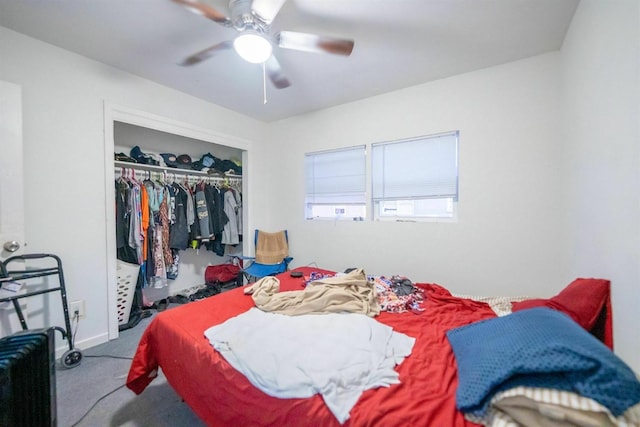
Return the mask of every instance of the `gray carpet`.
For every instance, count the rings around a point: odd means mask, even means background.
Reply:
[[[205,425],[191,410],[172,389],[161,373],[138,397],[124,385],[130,364],[140,338],[147,325],[156,314],[156,310],[151,310],[153,315],[140,321],[135,327],[121,332],[118,339],[105,343],[82,352],[83,358],[80,365],[71,369],[58,366],[56,370],[57,404],[58,427],[82,426],[149,426],[168,427],[193,426],[197,427]],[[60,340],[60,335],[56,333],[56,341]],[[82,328],[81,321],[78,328]]]

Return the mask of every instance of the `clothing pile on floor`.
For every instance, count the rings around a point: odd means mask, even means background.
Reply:
[[[201,300],[238,287],[236,280],[225,283],[206,283],[182,290],[181,293],[155,302],[150,308],[154,308],[159,311],[163,311],[167,308],[169,304],[185,304],[194,301]]]

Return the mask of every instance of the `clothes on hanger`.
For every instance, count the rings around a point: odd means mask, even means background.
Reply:
[[[227,188],[224,193],[224,211],[229,220],[223,229],[222,240],[223,244],[235,245],[239,244],[239,234],[237,216],[239,206],[233,189]]]
[[[168,285],[168,280],[178,277],[180,251],[204,247],[220,256],[224,256],[226,244],[236,245],[240,242],[241,230],[241,188],[239,179],[219,186],[220,177],[201,177],[185,174],[172,174],[174,179],[151,179],[151,172],[124,168],[115,182],[116,203],[116,235],[117,257],[123,261],[140,265],[144,281],[143,287],[163,287]],[[147,176],[141,181],[135,174]]]

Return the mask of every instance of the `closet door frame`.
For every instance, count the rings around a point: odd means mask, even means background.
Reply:
[[[107,296],[108,312],[108,327],[109,339],[116,339],[119,335],[119,328],[117,312],[116,240],[115,235],[115,211],[112,204],[115,199],[114,182],[115,178],[114,165],[114,122],[120,122],[160,131],[219,145],[223,145],[242,150],[243,178],[242,182],[244,203],[243,204],[243,235],[249,235],[248,230],[252,229],[247,207],[250,203],[250,194],[248,190],[248,164],[250,166],[251,142],[243,139],[218,133],[211,130],[146,112],[104,101],[104,141],[105,163],[105,190],[106,198],[105,202],[106,220],[105,229],[107,249],[107,274],[108,292]],[[244,239],[243,244],[243,253],[250,253],[249,239]]]

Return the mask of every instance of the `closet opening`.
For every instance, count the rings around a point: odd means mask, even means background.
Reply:
[[[207,266],[229,263],[233,255],[249,254],[250,243],[247,238],[249,228],[247,183],[250,143],[246,141],[150,114],[112,105],[105,105],[105,165],[107,204],[107,221],[106,228],[108,261],[108,281],[109,339],[117,338],[120,329],[133,320],[128,317],[136,284],[123,284],[122,276],[126,274],[138,276],[140,270],[132,271],[135,261],[126,257],[136,257],[135,252],[123,255],[120,249],[122,236],[116,237],[116,227],[122,232],[121,220],[115,207],[119,189],[118,183],[130,182],[137,186],[146,184],[145,191],[155,188],[159,194],[178,191],[186,197],[185,191],[193,190],[193,201],[195,209],[195,190],[206,188],[221,194],[230,193],[229,198],[239,202],[235,208],[236,216],[230,229],[228,225],[222,241],[222,234],[217,234],[218,242],[213,237],[195,242],[189,239],[185,249],[173,250],[172,272],[163,278],[161,273],[156,276],[154,262],[148,263],[137,257],[145,278],[142,291],[143,301],[136,297],[136,304],[160,301],[171,296],[187,294],[204,283],[204,273]],[[213,158],[218,162],[218,168],[210,167]],[[153,270],[146,271],[146,265],[151,265]],[[232,234],[229,230],[237,230],[238,236]],[[150,247],[146,254],[152,254]],[[193,212],[197,222],[197,212]],[[183,164],[176,164],[176,159]]]

